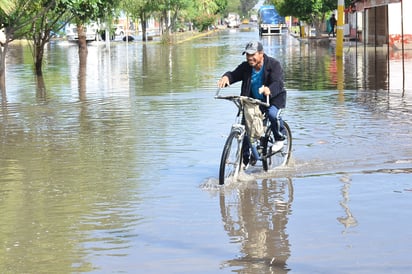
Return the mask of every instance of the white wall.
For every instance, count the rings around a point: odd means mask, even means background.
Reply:
[[[388,5],[389,23],[389,35],[401,34],[401,28],[402,24],[401,20],[403,17],[403,30],[405,35],[410,34],[408,35],[412,35],[412,0],[407,0],[409,1],[403,1],[403,16],[401,16],[401,3],[390,4]]]

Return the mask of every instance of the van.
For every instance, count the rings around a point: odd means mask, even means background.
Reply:
[[[229,13],[227,18],[225,19],[226,23],[229,28],[238,28],[240,26],[241,22],[240,23],[240,18],[239,14],[235,13]]]

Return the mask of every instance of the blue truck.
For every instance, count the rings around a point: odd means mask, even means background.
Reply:
[[[264,5],[260,7],[258,15],[259,31],[259,35],[277,35],[282,34],[282,30],[286,28],[285,19],[284,17],[280,16],[275,8],[275,6],[271,5]]]

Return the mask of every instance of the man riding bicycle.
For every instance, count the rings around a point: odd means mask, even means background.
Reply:
[[[271,129],[276,141],[272,147],[272,152],[278,151],[283,148],[285,138],[282,133],[283,129],[283,122],[280,116],[280,110],[286,107],[286,92],[283,81],[284,79],[283,70],[278,60],[265,54],[263,50],[263,45],[258,41],[251,41],[246,46],[243,55],[246,55],[246,61],[244,61],[233,70],[225,73],[218,82],[218,87],[222,88],[236,82],[242,81],[241,88],[241,96],[246,96],[266,101],[265,96],[269,96],[270,107],[264,110],[271,123]],[[248,160],[246,160],[246,165]]]

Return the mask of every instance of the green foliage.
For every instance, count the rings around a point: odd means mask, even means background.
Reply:
[[[215,2],[218,8],[217,7],[216,13],[223,13],[225,10],[228,4],[228,0],[215,0]]]
[[[226,7],[224,15],[226,16],[229,12],[233,12],[240,13],[240,0],[228,0],[227,7]]]
[[[222,6],[225,7],[218,12],[226,16],[229,12],[233,12],[237,13],[243,17],[247,17],[251,15],[253,7],[258,3],[258,0],[224,0],[225,2],[226,3]]]
[[[272,0],[272,2],[276,7],[280,15],[285,16],[292,16],[300,19],[301,20],[310,22],[316,17],[322,17],[326,13],[331,11],[337,9],[338,0]],[[352,0],[345,0],[345,7],[349,6]]]
[[[116,8],[119,4],[119,0],[90,0],[86,1],[82,0],[60,0],[59,3],[60,8],[65,8],[71,12],[78,22],[82,23],[86,23],[93,20],[97,20],[102,18],[106,18],[109,15],[113,14]]]
[[[16,2],[15,1],[7,0],[0,0],[0,16],[2,16],[8,15],[14,10],[16,6]],[[1,21],[1,17],[0,18]]]
[[[300,19],[306,21],[311,21],[313,17],[317,17],[326,12],[335,9],[337,6],[337,0],[272,0],[277,9],[280,15],[285,16],[292,16]]]
[[[185,13],[185,17],[188,21],[192,21],[195,27],[200,31],[205,31],[216,22],[218,16],[216,15],[226,8],[227,0],[196,0],[194,1],[190,1],[191,3],[187,8],[187,12]]]
[[[30,28],[30,24],[38,18],[41,14],[37,8],[33,8],[33,5],[39,4],[40,0],[33,0],[29,1],[19,0],[1,0],[0,13],[0,28],[6,27],[6,35],[8,38],[8,42],[13,41],[11,40],[22,38],[28,32]]]
[[[276,7],[280,15],[285,16],[292,16],[311,25],[315,27],[317,36],[320,36],[322,32],[322,24],[326,21],[326,16],[332,12],[330,11],[336,10],[338,2],[337,0],[272,0],[272,2]],[[350,5],[350,0],[345,0],[346,5]]]
[[[143,14],[147,13],[151,10],[153,10],[152,6],[147,2],[149,1],[141,0],[124,0],[120,1],[120,9],[124,11],[130,16],[134,19],[138,19],[141,14]]]
[[[225,11],[228,4],[228,0],[121,0],[120,4],[120,8],[124,11],[131,17],[135,19],[139,18],[142,21],[146,21],[149,17],[154,16],[166,22],[167,22],[168,11],[171,10],[171,26],[167,26],[174,30],[181,29],[178,25],[184,22],[192,22],[201,30],[206,29],[213,24],[216,18],[209,15],[214,15],[221,14]],[[239,4],[239,0],[229,0],[230,1],[237,1]]]
[[[202,14],[204,15],[200,15],[194,18],[193,22],[195,26],[196,27],[197,27],[199,31],[204,31],[208,29],[208,27],[212,26],[213,24],[216,20],[216,16],[212,14]]]

